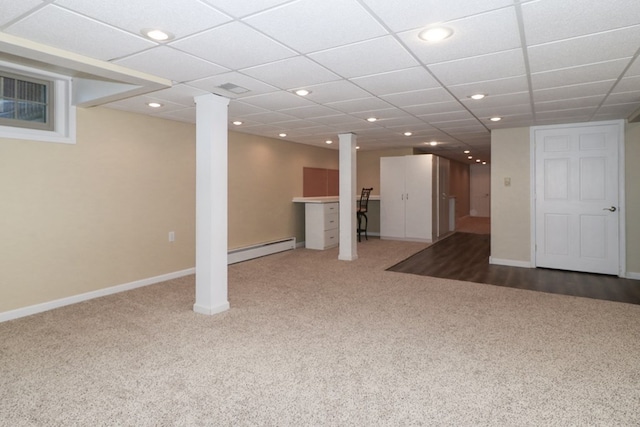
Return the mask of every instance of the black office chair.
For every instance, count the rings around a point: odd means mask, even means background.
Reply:
[[[361,242],[361,232],[365,231],[364,232],[366,240],[368,240],[367,230],[368,220],[366,213],[367,213],[370,194],[373,188],[363,188],[360,199],[358,202],[357,217],[357,225],[358,241]],[[362,227],[362,220],[364,217],[364,227]]]

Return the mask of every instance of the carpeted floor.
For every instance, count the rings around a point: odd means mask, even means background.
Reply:
[[[387,268],[426,246],[418,243],[370,240],[358,245],[360,258],[354,262],[337,261],[337,249],[325,251],[297,250],[229,266],[229,311],[216,316],[204,316],[193,313],[194,289],[193,276],[87,302],[0,324],[0,426],[383,426],[428,425],[451,426],[628,426],[640,424],[640,306],[389,272]]]

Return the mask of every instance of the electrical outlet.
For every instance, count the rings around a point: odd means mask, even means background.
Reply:
[[[168,234],[168,238],[169,242],[174,242],[175,240],[175,233],[174,231],[170,231]]]

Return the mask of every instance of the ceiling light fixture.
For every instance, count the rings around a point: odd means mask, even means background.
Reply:
[[[479,163],[482,161],[480,159],[476,159],[476,162]]]
[[[279,136],[281,137],[285,137],[288,135],[285,133],[280,133]]]
[[[469,159],[473,159],[473,156],[469,155],[468,158]]]
[[[466,154],[469,154],[470,152],[470,150],[464,150],[465,155]]]
[[[412,132],[404,132],[404,136],[411,136],[412,134]]]
[[[373,122],[377,121],[377,118],[375,117],[371,117],[367,118],[368,123],[369,122]]]
[[[300,96],[306,96],[310,94],[311,92],[311,91],[304,89],[299,89],[295,91],[296,94]]]
[[[478,93],[476,94],[474,94],[470,96],[468,97],[475,100],[480,100],[486,97],[487,95],[488,94]]]
[[[488,163],[485,161],[483,161],[482,164],[485,165]]]
[[[438,144],[438,142],[436,141],[433,141],[429,142],[429,145],[433,146],[437,146]]]
[[[359,150],[360,148],[360,146],[356,146],[356,150]]]
[[[160,108],[164,105],[163,104],[156,102],[151,102],[147,103],[147,105],[152,108]]]
[[[453,30],[449,28],[445,27],[434,27],[421,31],[418,35],[419,38],[425,41],[435,43],[443,40],[449,37],[453,34]]]
[[[503,118],[499,117],[492,117],[491,116],[490,121],[497,122],[501,120]]]
[[[244,123],[241,121],[233,121],[232,123],[237,126],[241,125]]]
[[[332,144],[333,141],[331,140],[326,140],[325,143],[328,144]]]
[[[143,29],[141,32],[144,36],[155,41],[164,42],[172,40],[175,36],[168,32],[162,30],[156,29]]]

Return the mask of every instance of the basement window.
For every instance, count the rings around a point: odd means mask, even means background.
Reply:
[[[75,143],[75,109],[71,104],[71,78],[41,70],[16,64],[0,61],[0,137],[51,142]]]
[[[0,125],[34,129],[53,130],[52,108],[53,94],[52,87],[54,82],[31,78],[0,71]]]

